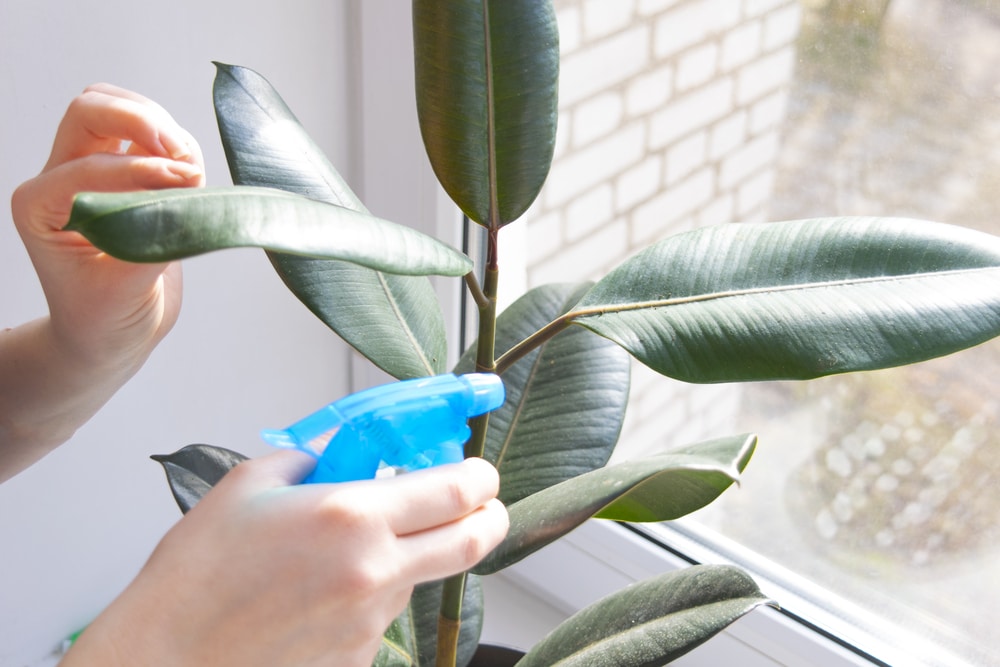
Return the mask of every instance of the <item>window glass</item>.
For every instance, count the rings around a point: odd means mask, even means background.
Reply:
[[[996,0],[556,0],[561,36],[560,135],[552,173],[528,221],[527,270],[529,286],[560,280],[598,278],[631,253],[668,234],[707,224],[848,215],[885,215],[924,218],[1000,233],[1000,6]],[[633,379],[633,403],[617,457],[637,456],[711,437],[753,430],[762,440],[740,487],[681,525],[700,536],[714,530],[720,544],[738,544],[757,563],[777,563],[791,581],[807,581],[815,599],[930,640],[972,664],[1000,664],[1000,637],[991,630],[1000,619],[1000,501],[997,494],[1000,346],[994,341],[958,355],[902,369],[835,377],[813,382],[693,387],[654,375],[637,364]]]

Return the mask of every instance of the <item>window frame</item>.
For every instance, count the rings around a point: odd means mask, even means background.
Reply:
[[[498,575],[512,585],[535,596],[569,615],[608,594],[630,584],[661,573],[677,570],[696,563],[731,562],[701,546],[691,537],[666,524],[657,524],[655,532],[645,527],[592,519],[572,533]],[[684,667],[736,664],[757,667],[808,665],[812,667],[868,667],[898,664],[916,665],[912,655],[889,654],[889,647],[880,647],[881,660],[852,645],[832,631],[806,621],[798,613],[800,605],[759,571],[747,568],[767,594],[785,603],[781,609],[759,608],[741,619],[694,651],[673,664]]]

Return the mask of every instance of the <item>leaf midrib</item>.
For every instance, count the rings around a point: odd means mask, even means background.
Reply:
[[[389,284],[386,276],[383,272],[375,271],[380,287],[384,290],[385,297],[391,308],[394,317],[395,317],[404,333],[407,341],[412,347],[427,373],[427,375],[433,375],[437,371],[421,346],[417,336],[404,316],[400,307],[398,301]]]
[[[489,194],[489,203],[488,220],[489,228],[494,230],[499,229],[500,223],[497,162],[496,155],[496,139],[495,96],[493,70],[492,42],[490,32],[491,28],[489,18],[490,4],[489,0],[484,0],[482,7],[482,14],[484,37],[484,59],[486,83],[487,147]]]
[[[566,315],[572,320],[611,313],[694,304],[725,299],[785,292],[821,290],[839,287],[862,286],[862,285],[920,280],[932,277],[938,278],[959,275],[993,272],[997,271],[1000,267],[975,267],[977,268],[926,272],[910,274],[874,276],[867,278],[855,278],[783,285],[776,285],[730,290],[672,298],[615,304],[599,304],[577,309]]]

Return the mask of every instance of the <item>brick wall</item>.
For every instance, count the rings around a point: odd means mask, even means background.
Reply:
[[[794,42],[801,21],[798,0],[555,0],[561,38],[560,115],[556,156],[543,192],[527,217],[526,265],[528,286],[572,280],[597,279],[634,252],[664,236],[708,224],[764,220],[771,191],[787,92],[795,60]],[[636,363],[623,453],[638,454],[728,432],[739,405],[739,388],[732,386],[695,387],[667,381]]]

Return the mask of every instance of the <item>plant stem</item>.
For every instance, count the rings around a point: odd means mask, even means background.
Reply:
[[[457,660],[457,654],[461,623],[461,612],[465,589],[467,575],[464,573],[447,578],[444,582],[442,598],[442,604],[438,622],[436,661],[436,667],[455,667]]]
[[[476,299],[479,306],[479,332],[476,362],[476,372],[496,372],[495,353],[496,315],[498,280],[499,272],[495,261],[496,245],[496,235],[490,233],[490,262],[486,268],[482,301]],[[480,457],[484,454],[489,417],[489,412],[470,420],[471,435],[465,447],[466,457]]]
[[[488,299],[479,284],[474,271],[471,271],[464,276],[464,280],[474,301],[479,309],[485,308],[488,304]]]
[[[533,350],[540,346],[571,325],[573,317],[580,313],[574,312],[559,317],[521,341],[501,356],[495,363],[495,372],[500,374]]]
[[[495,347],[497,298],[499,279],[497,236],[498,226],[489,229],[488,237],[487,260],[483,285],[481,291],[473,275],[469,274],[464,278],[479,309],[479,332],[476,361],[476,372],[495,372]],[[457,650],[461,626],[461,615],[467,575],[463,573],[447,578],[444,582],[441,607],[439,613],[436,660],[436,667],[455,667],[457,659]],[[465,449],[466,457],[484,455],[489,413],[470,419],[472,433]]]
[[[483,292],[486,300],[479,306],[479,333],[476,362],[476,372],[493,372],[495,368],[495,361],[494,357],[495,349],[496,315],[498,280],[498,269],[487,267],[486,271]]]

